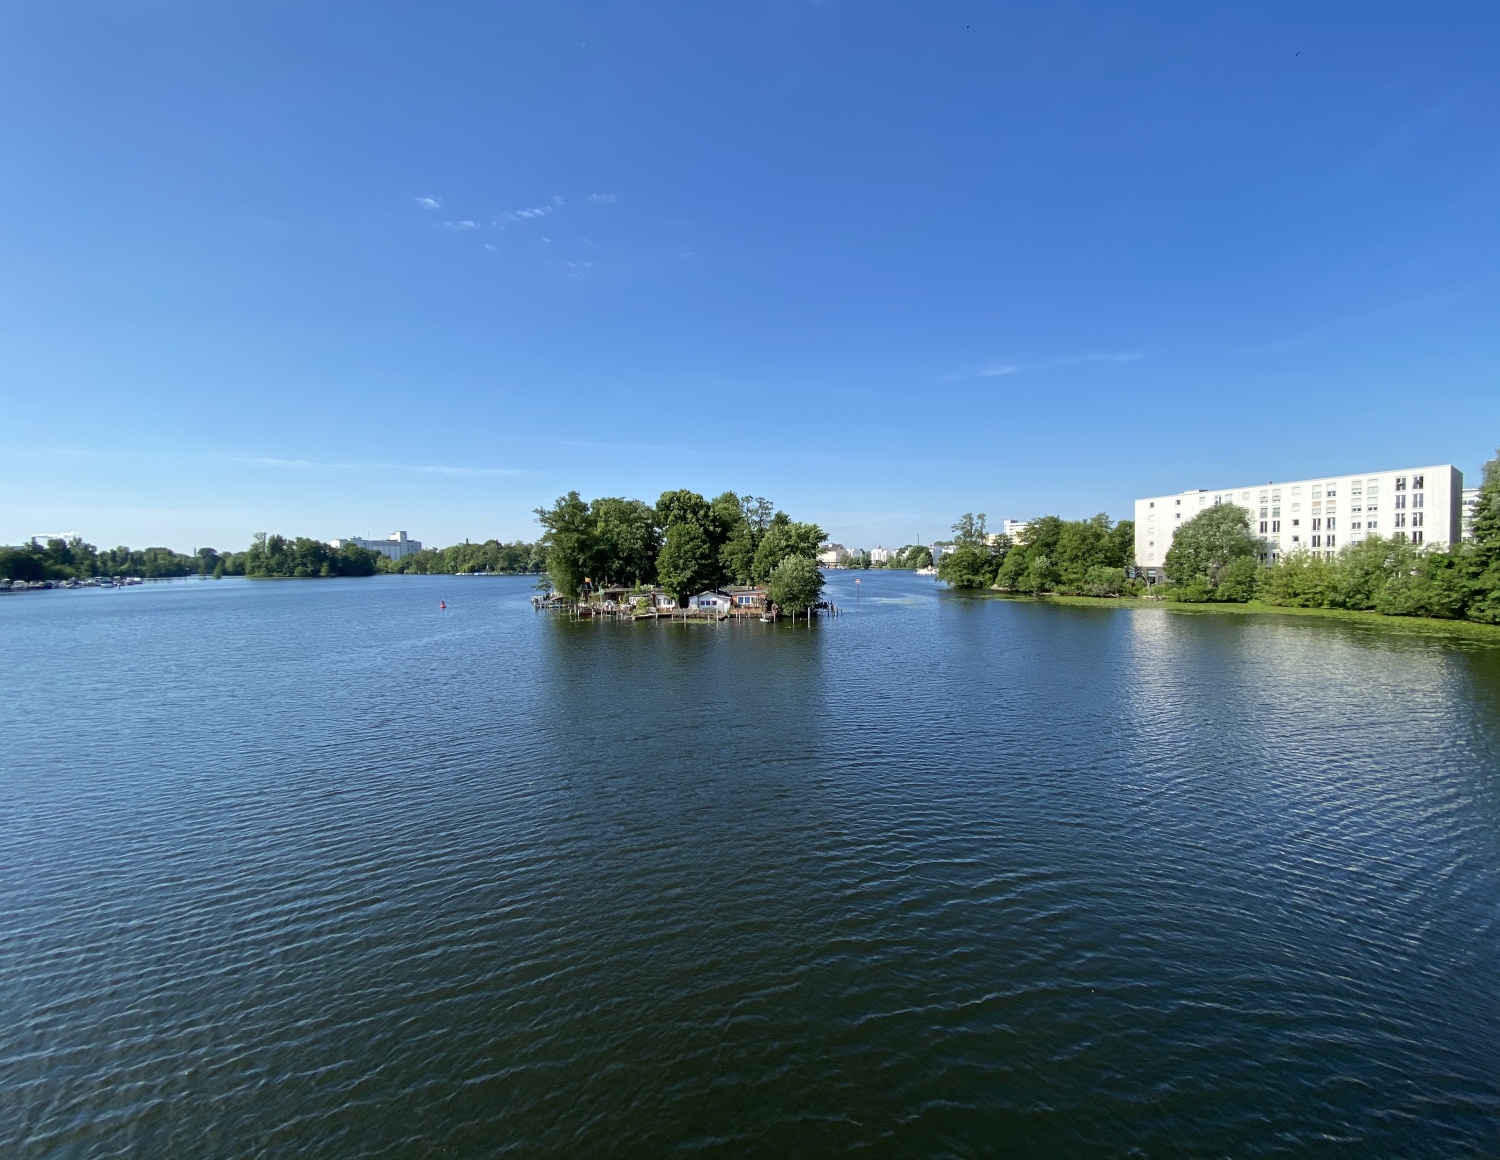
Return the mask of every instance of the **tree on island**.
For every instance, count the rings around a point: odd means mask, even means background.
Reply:
[[[657,561],[657,576],[659,585],[677,601],[679,607],[686,607],[688,598],[713,586],[718,572],[718,566],[713,549],[702,527],[698,523],[684,521],[672,524],[667,530],[665,542]]]
[[[594,557],[595,543],[595,522],[588,507],[575,490],[556,500],[552,508],[537,508],[535,513],[544,530],[541,540],[548,550],[548,573],[556,591],[571,599],[577,599]]]
[[[757,583],[767,583],[778,566],[788,557],[795,556],[816,561],[819,548],[826,538],[825,532],[817,524],[792,521],[785,513],[777,512],[766,529],[754,558],[751,579]]]
[[[824,584],[824,578],[814,559],[800,555],[788,555],[778,564],[769,577],[767,588],[769,599],[783,612],[794,615],[805,612],[819,602]]]

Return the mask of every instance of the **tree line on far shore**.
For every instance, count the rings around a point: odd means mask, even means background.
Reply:
[[[1127,520],[1114,524],[1104,512],[1084,520],[1065,520],[1056,516],[1044,516],[1030,521],[1021,542],[987,532],[985,514],[966,513],[953,528],[952,549],[939,557],[938,577],[957,589],[995,588],[1025,594],[1119,596],[1134,589],[1126,570],[1134,551],[1134,523]]]
[[[396,561],[349,543],[337,548],[317,539],[259,533],[245,551],[221,553],[213,548],[201,548],[190,556],[161,546],[134,550],[124,546],[101,550],[78,537],[0,548],[0,578],[30,582],[122,576],[156,579],[191,577],[305,578],[373,575],[379,573],[476,573],[536,574],[545,570],[546,552],[540,544],[488,540],[481,544],[465,543],[442,549],[425,549]]]
[[[654,505],[638,499],[604,497],[585,502],[575,490],[536,512],[544,531],[548,575],[556,592],[574,600],[586,586],[660,587],[683,605],[691,595],[732,584],[763,584],[783,611],[801,611],[818,601],[824,581],[815,559],[825,536],[818,524],[794,521],[765,498],[725,492],[711,500],[685,488],[663,492]]]

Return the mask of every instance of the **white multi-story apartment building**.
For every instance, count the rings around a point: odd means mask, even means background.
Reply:
[[[831,543],[824,546],[819,552],[817,558],[819,565],[826,567],[839,567],[850,557],[850,553],[843,544]]]
[[[1178,527],[1214,504],[1236,504],[1249,510],[1252,533],[1263,542],[1263,559],[1268,562],[1290,552],[1319,552],[1331,557],[1342,547],[1371,535],[1398,536],[1419,543],[1446,546],[1458,542],[1462,534],[1463,474],[1450,464],[1219,489],[1202,489],[1135,500],[1135,561],[1150,574],[1161,567]]]
[[[376,552],[393,560],[422,551],[422,545],[420,541],[409,539],[406,531],[395,531],[385,540],[374,540],[352,537],[330,540],[330,545],[336,549],[348,544],[353,544],[366,550]]]
[[[887,564],[896,554],[898,550],[886,549],[880,546],[878,546],[869,552],[872,564]]]

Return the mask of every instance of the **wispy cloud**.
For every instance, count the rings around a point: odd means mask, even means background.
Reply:
[[[562,206],[566,204],[562,197],[554,195],[551,200],[554,206]]]
[[[457,221],[446,221],[442,224],[447,228],[456,232],[461,232],[478,228],[475,222],[471,220],[459,220]]]
[[[425,209],[432,210],[436,210],[441,208],[441,203],[439,199],[433,197],[423,196],[414,199],[417,205]]]
[[[604,193],[592,193],[586,196],[588,201],[598,204],[613,204],[617,203],[618,199],[617,195]]]
[[[961,367],[934,380],[939,383],[951,383],[973,379],[999,377],[1053,368],[1061,366],[1094,362],[1119,363],[1136,361],[1142,357],[1142,352],[1104,352],[1066,357],[1027,364],[993,363]]]
[[[1386,322],[1392,319],[1416,316],[1442,309],[1469,296],[1471,287],[1455,287],[1413,297],[1358,313],[1327,318],[1306,333],[1268,342],[1235,348],[1232,353],[1236,355],[1270,354],[1326,339],[1336,334]]]
[[[505,220],[520,221],[544,217],[553,211],[554,207],[549,205],[511,211],[502,216]]]
[[[476,467],[430,464],[410,464],[379,462],[323,462],[301,459],[260,456],[235,456],[236,461],[248,464],[282,470],[309,471],[392,471],[463,477],[513,476],[529,473],[520,469],[488,467]]]

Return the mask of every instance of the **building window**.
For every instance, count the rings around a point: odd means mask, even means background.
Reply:
[[[1279,489],[1272,490],[1271,503],[1279,503],[1281,499],[1281,494]]]
[[[1259,522],[1259,533],[1264,534],[1268,531],[1267,523],[1264,519]]]
[[[1424,476],[1418,475],[1413,477],[1412,482],[1412,490],[1421,490],[1424,486]]]
[[[1421,493],[1416,493],[1411,496],[1411,508],[1422,508],[1424,505],[1424,495]]]
[[[1290,524],[1294,527],[1298,527],[1300,524],[1300,519],[1292,519]]]
[[[1150,501],[1148,505],[1149,507],[1154,509],[1154,501]]]
[[[1406,505],[1406,495],[1396,495],[1394,503],[1394,507],[1397,509],[1404,509]]]
[[[1330,499],[1335,498],[1336,494],[1336,486],[1331,484],[1326,487],[1326,497]]]
[[[1279,533],[1280,529],[1280,521],[1278,520],[1276,521],[1272,521],[1271,529],[1272,533]]]
[[[1181,500],[1179,499],[1175,501],[1176,505],[1179,506],[1181,505]]]
[[[1402,476],[1403,477],[1397,477],[1395,481],[1395,489],[1398,491],[1404,491],[1406,488],[1406,477]]]
[[[1374,531],[1377,527],[1377,521],[1372,519],[1371,520],[1367,520],[1365,526],[1367,531]]]
[[[1312,547],[1317,548],[1321,546],[1321,538],[1317,535],[1313,535],[1311,539]]]
[[[1406,525],[1406,518],[1405,513],[1398,512],[1395,516],[1395,521],[1394,526],[1398,528],[1405,527]]]
[[[1311,490],[1311,498],[1314,500],[1320,500],[1322,497],[1322,490],[1321,486],[1315,486]]]
[[[1424,533],[1421,531],[1413,531],[1411,534],[1412,542],[1419,543],[1423,542]]]
[[[1335,536],[1330,535],[1326,537],[1326,545],[1331,548],[1335,546]]]
[[[1327,518],[1326,528],[1331,531],[1335,529],[1336,523],[1335,517],[1331,516]]]
[[[1320,518],[1314,517],[1312,521],[1312,529],[1316,531],[1320,530],[1322,522]]]
[[[1300,536],[1294,535],[1290,537],[1293,544],[1298,544],[1300,541]]]
[[[1261,519],[1267,518],[1268,514],[1268,510],[1266,506],[1261,506],[1259,510],[1259,515]]]
[[[1423,512],[1418,511],[1411,514],[1411,527],[1419,527],[1423,526]]]

